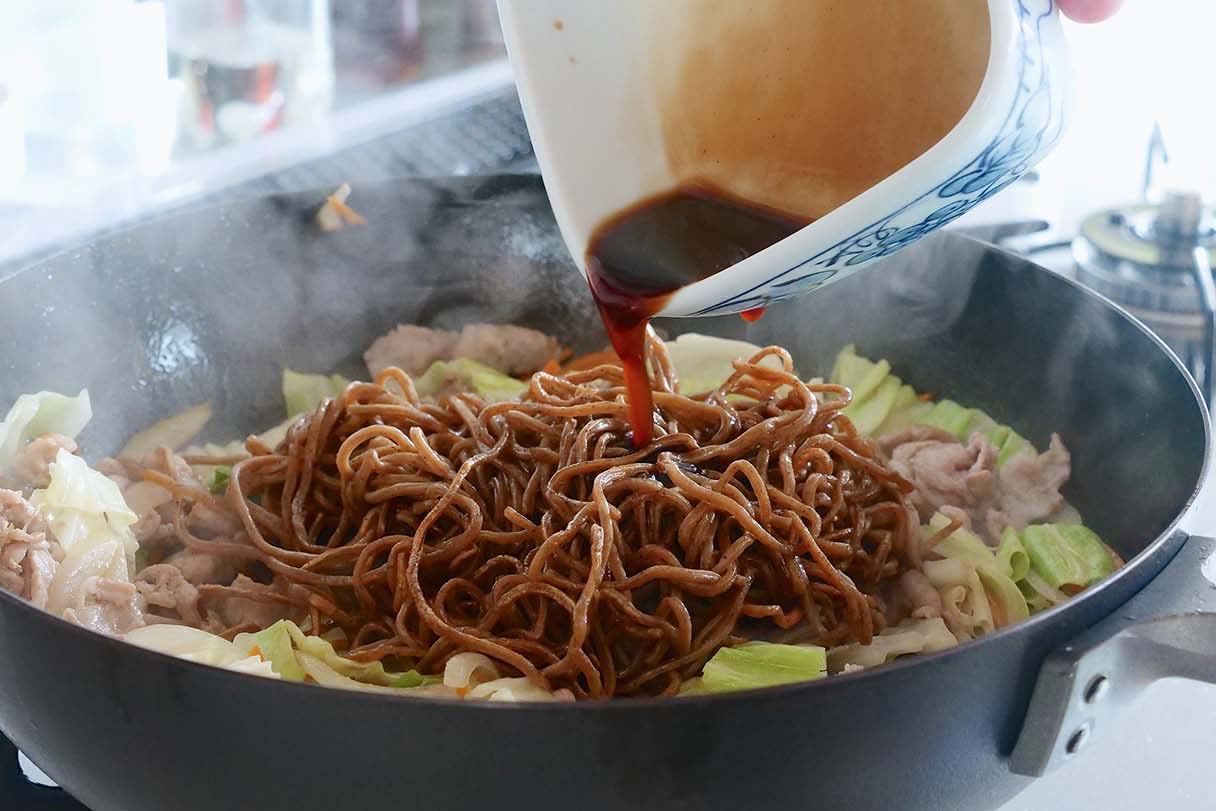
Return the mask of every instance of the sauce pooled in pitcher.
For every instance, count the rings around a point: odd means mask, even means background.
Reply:
[[[653,401],[645,360],[645,333],[650,319],[679,288],[708,277],[768,247],[805,226],[808,221],[756,205],[707,186],[690,184],[643,200],[605,221],[594,233],[587,252],[586,267],[591,289],[615,350],[622,362],[627,388],[633,447],[641,448],[650,442],[653,426]]]

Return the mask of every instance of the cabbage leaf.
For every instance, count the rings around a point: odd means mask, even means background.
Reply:
[[[270,678],[280,678],[270,662],[221,637],[202,630],[186,626],[166,624],[153,624],[134,629],[126,633],[123,638],[132,644],[189,661],[220,667]]]
[[[225,492],[231,477],[232,465],[219,465],[214,467],[208,487],[213,494],[221,494]]]
[[[50,481],[48,486],[33,493],[29,499],[47,522],[64,555],[49,588],[48,609],[58,614],[70,606],[89,577],[102,577],[129,582],[135,570],[135,556],[138,546],[130,527],[139,517],[128,506],[114,481],[90,467],[79,457],[61,448],[50,466]]]
[[[48,520],[56,539],[66,552],[79,542],[97,543],[104,540],[121,539],[133,554],[137,545],[128,528],[139,518],[127,505],[116,483],[105,475],[89,467],[83,459],[60,448],[50,467],[50,483],[46,488],[34,491],[29,500]]]
[[[242,635],[238,637],[241,647],[248,649],[266,659],[277,674],[283,679],[293,681],[305,681],[305,672],[296,657],[291,636],[286,627],[285,622],[281,621],[252,635],[254,646],[248,647],[249,640]]]
[[[884,664],[904,655],[932,652],[952,648],[958,644],[957,640],[940,617],[922,619],[906,619],[897,625],[886,628],[873,638],[868,646],[856,642],[834,647],[827,651],[827,664],[830,672],[839,673],[854,669],[873,667]]]
[[[737,360],[747,361],[763,348],[744,341],[721,338],[695,333],[685,333],[666,343],[667,351],[677,378],[678,391],[687,395],[699,394],[714,390],[726,381],[734,372],[733,362]],[[761,365],[781,369],[781,360],[773,355],[761,360]]]
[[[523,395],[527,388],[526,383],[470,358],[459,358],[451,360],[434,361],[427,371],[413,380],[419,396],[432,397],[442,396],[453,386],[458,390],[472,391],[486,400],[497,402],[515,399]]]
[[[997,551],[997,561],[1003,572],[1015,582],[1023,580],[1030,569],[1030,561],[1017,531],[1012,527],[1007,527],[1003,533]]]
[[[1066,587],[1083,588],[1114,572],[1115,562],[1106,546],[1094,532],[1079,524],[1028,525],[1020,535],[1033,571],[1053,589],[1062,589]]]
[[[944,558],[956,558],[969,561],[980,566],[997,566],[997,558],[978,536],[965,528],[958,527],[934,546],[932,552]],[[935,513],[930,519],[928,525],[922,528],[922,536],[929,537],[942,531],[952,523],[951,519],[943,513]]]
[[[74,397],[47,391],[23,395],[17,399],[0,425],[0,469],[10,465],[17,453],[30,440],[45,433],[54,432],[75,439],[91,419],[92,413],[88,389],[83,389]]]
[[[992,632],[996,627],[996,622],[986,590],[974,564],[964,559],[952,558],[940,560],[925,561],[923,571],[930,582],[938,591],[943,604],[943,611],[954,618],[954,622],[964,626],[968,636],[979,636]]]
[[[301,681],[306,673],[318,680],[309,669],[309,664],[325,677],[331,672],[341,677],[361,683],[393,688],[410,688],[440,682],[441,678],[424,676],[412,670],[401,673],[387,672],[380,662],[360,663],[343,657],[337,653],[330,642],[323,638],[306,634],[291,620],[281,620],[256,634],[240,634],[233,641],[245,651],[256,651],[269,660],[276,673],[288,680]],[[315,666],[318,661],[323,667]]]
[[[827,675],[826,651],[822,647],[811,645],[796,645],[754,641],[735,646],[720,648],[702,669],[701,686],[710,693],[717,693],[758,688],[820,679]]]
[[[129,642],[190,661],[286,680],[301,682],[309,679],[322,685],[377,692],[396,693],[403,689],[436,686],[442,679],[423,676],[412,670],[402,673],[387,673],[380,663],[358,663],[338,655],[331,644],[322,638],[306,635],[294,622],[282,620],[259,632],[239,634],[230,642],[217,635],[191,627],[165,624],[149,625],[129,631],[124,637]]]
[[[1026,619],[1030,612],[1024,595],[1002,564],[1000,558],[975,534],[964,528],[960,527],[938,543],[931,551],[945,560],[962,562],[973,569],[981,587],[980,591],[986,598],[993,627],[1000,628]],[[930,536],[948,527],[951,519],[938,512],[931,518],[928,526],[921,529],[924,536]],[[975,580],[968,575],[944,585],[975,589]],[[985,625],[984,613],[979,606],[978,615],[971,612],[980,625]],[[938,577],[942,579],[942,567],[932,566],[939,571]],[[957,602],[959,593],[955,591],[951,593]],[[948,596],[942,593],[943,601]],[[963,599],[963,605],[970,605]],[[927,565],[936,563],[930,560]]]
[[[1009,427],[998,423],[983,411],[967,407],[948,399],[933,401],[927,400],[891,374],[891,366],[885,359],[875,362],[857,354],[855,347],[850,343],[838,353],[830,379],[832,383],[848,386],[853,391],[853,401],[843,412],[852,418],[859,431],[870,436],[884,436],[920,423],[940,428],[964,441],[976,431],[985,436],[998,451],[997,464],[1002,467],[1013,456],[1034,451],[1033,446]]]
[[[313,409],[324,399],[339,395],[350,382],[347,378],[336,374],[330,375],[302,373],[284,368],[282,375],[282,389],[288,417],[293,417]]]

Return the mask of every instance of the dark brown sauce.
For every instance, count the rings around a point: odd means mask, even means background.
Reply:
[[[807,225],[810,221],[760,206],[707,186],[691,184],[645,199],[609,218],[594,231],[587,251],[586,264],[591,290],[625,374],[633,447],[641,448],[650,442],[653,426],[653,401],[645,361],[645,333],[648,322],[678,289],[719,272],[768,247]]]

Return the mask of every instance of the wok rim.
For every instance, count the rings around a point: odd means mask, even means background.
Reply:
[[[601,700],[537,702],[472,701],[442,697],[414,697],[405,692],[401,696],[328,687],[317,684],[274,679],[183,659],[76,625],[0,588],[0,602],[27,615],[27,621],[50,620],[71,634],[102,641],[115,655],[146,655],[163,667],[182,666],[204,676],[209,673],[242,680],[246,685],[258,680],[266,684],[258,689],[301,690],[300,699],[345,693],[345,701],[369,701],[381,706],[392,704],[400,707],[439,706],[471,712],[495,712],[598,713],[671,706],[695,708],[749,700],[791,700],[835,684],[872,680],[975,650],[986,643],[1020,634],[1029,634],[1055,618],[1097,599],[1100,593],[1138,572],[1179,531],[1178,524],[1189,514],[1212,468],[1212,418],[1195,380],[1173,350],[1163,340],[1121,306],[1074,280],[983,239],[945,231],[941,237],[979,244],[1003,260],[1032,268],[1034,273],[1045,274],[1075,289],[1080,296],[1092,298],[1131,326],[1164,353],[1187,386],[1201,418],[1204,446],[1198,475],[1189,495],[1166,527],[1113,574],[1061,604],[998,631],[944,650],[906,656],[881,666],[828,676],[815,680],[726,693],[659,697],[617,697]],[[327,193],[324,189],[307,189],[211,205],[190,207],[138,222],[81,241],[0,275],[0,287],[61,257],[84,250],[97,243],[154,225],[207,212],[219,212],[234,204],[280,199],[311,199]],[[380,180],[360,186],[392,187],[403,182],[453,180],[449,177],[417,177]],[[473,185],[519,175],[486,174],[459,177]],[[539,174],[534,181],[543,189]]]

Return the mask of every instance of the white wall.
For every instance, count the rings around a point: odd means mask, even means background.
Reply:
[[[1035,215],[1060,222],[1061,232],[1072,233],[1080,219],[1097,208],[1139,200],[1147,145],[1154,120],[1160,121],[1172,156],[1167,178],[1179,185],[1200,191],[1212,202],[1216,202],[1216,95],[1212,89],[1212,62],[1216,54],[1216,3],[1209,0],[1127,0],[1125,7],[1111,20],[1097,25],[1065,24],[1073,56],[1077,106],[1068,132],[1056,150],[1039,166],[1044,180],[1036,186],[1020,184],[981,207],[968,219],[980,221]]]

